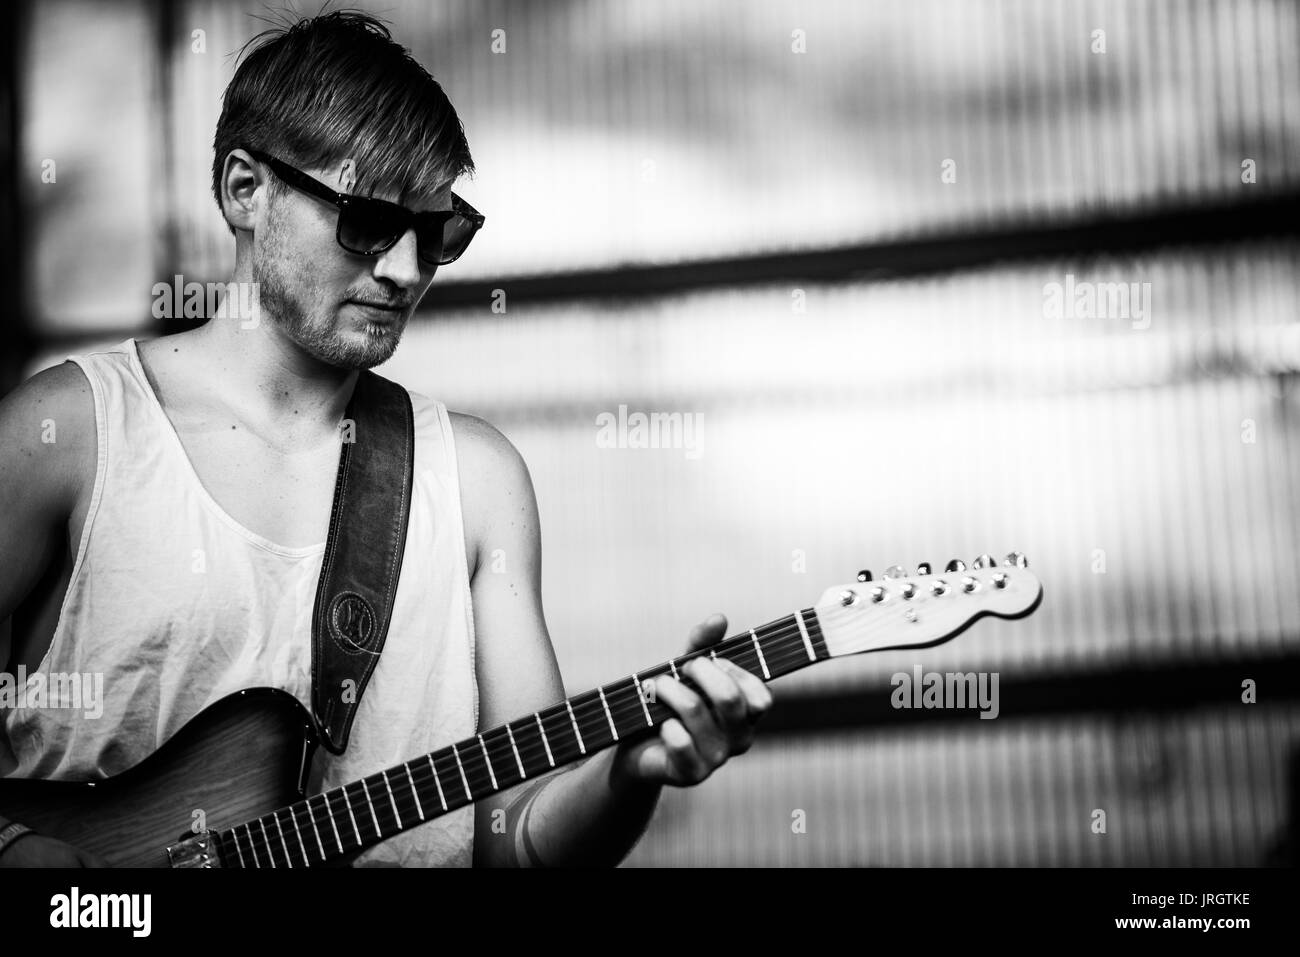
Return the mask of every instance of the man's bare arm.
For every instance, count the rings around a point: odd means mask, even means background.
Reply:
[[[67,362],[33,376],[0,402],[0,620],[8,619],[30,593],[50,562],[66,546],[69,522],[88,479],[95,475],[96,439],[93,402],[89,385],[78,367]],[[8,635],[0,651],[0,665],[8,666],[13,649]]]
[[[32,377],[0,401],[0,622],[5,622],[24,601],[50,563],[66,545],[69,522],[84,492],[87,475],[93,483],[97,450],[93,401],[89,385],[79,368],[67,362]],[[40,836],[29,836],[10,845],[0,857],[0,866],[30,865],[79,866],[91,862],[89,856],[63,843]],[[17,652],[8,627],[0,629],[0,670],[8,671]],[[0,827],[9,823],[0,807]]]
[[[666,675],[656,680],[658,697],[677,713],[646,740],[609,749],[570,769],[511,790],[498,801],[481,801],[476,808],[475,863],[491,865],[616,865],[645,831],[663,784],[688,785],[700,782],[732,755],[748,749],[757,719],[770,707],[771,696],[763,682],[725,661],[698,660],[683,669],[695,685],[694,689]],[[455,416],[467,542],[470,547],[480,702],[480,729],[490,728],[561,701],[564,689],[542,611],[540,527],[531,479],[518,451],[490,425],[469,417]],[[726,621],[720,614],[694,628],[688,641],[691,648],[708,646],[724,637]]]
[[[528,470],[515,448],[493,426],[468,416],[454,415],[467,541],[470,550],[476,638],[476,672],[479,685],[480,729],[486,729],[559,702],[564,696],[564,688],[544,617],[541,596],[541,547],[537,506]],[[645,826],[658,788],[646,789],[649,800],[641,809],[596,800],[586,813],[555,812],[556,787],[567,794],[586,779],[583,765],[532,781],[476,806],[475,865],[497,866],[577,863],[588,850],[599,849],[613,864],[625,854]]]

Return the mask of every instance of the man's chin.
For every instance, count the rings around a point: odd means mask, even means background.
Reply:
[[[338,332],[322,349],[317,351],[317,358],[338,368],[350,370],[366,370],[387,362],[395,352],[401,338],[402,328],[397,324],[383,324],[366,323],[354,329]]]

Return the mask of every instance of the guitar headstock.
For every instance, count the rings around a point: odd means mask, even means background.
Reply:
[[[891,566],[879,581],[869,572],[860,572],[855,582],[827,589],[815,607],[824,641],[831,657],[874,651],[931,646],[948,640],[985,615],[1014,620],[1034,612],[1042,597],[1042,586],[1021,553],[1012,552],[1000,563],[987,554],[977,557],[969,568],[960,560],[952,560],[943,572],[933,573],[928,563],[922,563],[912,575],[900,566]]]

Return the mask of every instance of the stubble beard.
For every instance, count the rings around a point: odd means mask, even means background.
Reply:
[[[253,278],[258,285],[262,316],[270,321],[305,352],[323,363],[346,370],[366,370],[386,362],[395,352],[406,324],[405,314],[399,322],[383,325],[366,322],[360,328],[360,334],[340,332],[337,310],[324,313],[307,311],[291,292],[292,284],[280,268],[281,259],[262,255],[252,265]]]

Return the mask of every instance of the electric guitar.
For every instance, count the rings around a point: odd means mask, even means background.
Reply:
[[[817,604],[692,653],[570,698],[554,706],[329,791],[306,796],[306,777],[317,745],[312,717],[293,695],[272,688],[249,689],[224,698],[197,715],[149,758],[115,777],[89,783],[0,779],[0,807],[7,817],[98,855],[113,866],[182,867],[308,867],[328,864],[430,820],[618,743],[650,733],[674,712],[654,699],[644,681],[666,674],[678,676],[683,663],[698,656],[725,657],[766,682],[826,659],[864,652],[925,647],[945,642],[985,615],[1011,619],[1026,616],[1039,605],[1043,589],[1022,555],[1013,552],[1000,564],[983,554],[969,568],[955,560],[938,576],[925,564],[912,576],[896,565],[879,581],[860,571],[855,582],[828,589]],[[193,831],[190,814],[200,807],[216,826]]]

